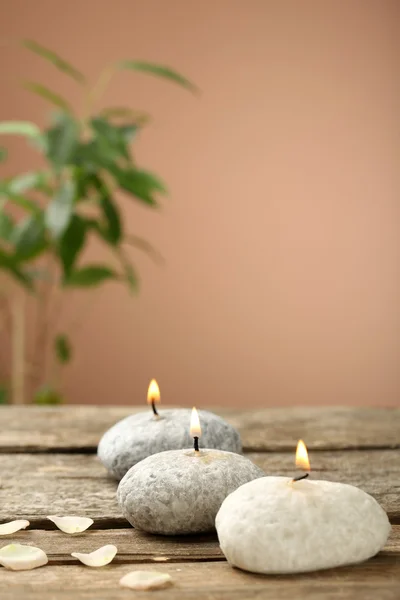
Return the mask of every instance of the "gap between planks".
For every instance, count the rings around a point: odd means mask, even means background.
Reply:
[[[111,543],[117,546],[118,553],[114,562],[119,563],[136,562],[140,563],[147,562],[159,563],[174,562],[225,561],[224,556],[220,548],[216,531],[208,534],[185,536],[160,536],[147,534],[130,527],[126,529],[88,530],[78,535],[67,535],[57,530],[40,530],[28,529],[6,537],[6,543],[20,543],[39,547],[45,551],[52,564],[81,564],[71,556],[71,552],[87,553],[107,544]],[[400,526],[392,526],[392,530],[385,548],[379,555],[382,559],[389,555],[395,555],[399,561],[400,567]]]
[[[77,454],[90,455],[97,454],[97,446],[71,447],[72,448],[62,447],[28,447],[11,446],[9,447],[0,447],[0,454],[55,454]],[[313,452],[348,452],[394,450],[400,449],[400,443],[396,444],[386,444],[351,446],[331,446],[327,445],[322,447],[313,447],[307,448]],[[295,445],[281,446],[266,448],[248,445],[243,445],[243,453],[258,453],[262,454],[289,453],[294,454],[295,450]]]

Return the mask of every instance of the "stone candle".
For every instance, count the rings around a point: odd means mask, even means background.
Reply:
[[[387,515],[373,497],[353,486],[325,481],[304,480],[308,476],[309,466],[305,445],[299,441],[296,464],[307,469],[307,474],[294,479],[283,477],[264,477],[243,485],[224,500],[216,518],[216,527],[222,551],[231,565],[254,573],[271,574],[282,574],[299,573],[359,563],[373,556],[385,545],[391,528]]]
[[[101,439],[98,448],[98,455],[101,461],[113,477],[120,480],[131,467],[151,455],[164,451],[188,448],[192,444],[189,432],[191,409],[174,409],[157,411],[156,405],[160,400],[159,387],[154,379],[149,386],[147,400],[153,411],[143,412],[129,416],[117,423],[106,432]],[[208,448],[240,453],[242,450],[240,436],[237,430],[220,417],[208,411],[200,411],[203,431],[203,445]]]
[[[208,448],[199,450],[199,439],[201,431],[197,413],[193,408],[190,433],[194,440],[194,449],[185,449],[161,452],[148,457],[131,468],[120,482],[117,494],[118,501],[124,516],[135,528],[154,534],[174,535],[206,532],[215,529],[215,517],[226,496],[245,483],[263,476],[264,472],[249,460],[239,454]]]

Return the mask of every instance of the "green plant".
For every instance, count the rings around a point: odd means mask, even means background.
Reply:
[[[97,109],[97,104],[113,75],[120,71],[132,71],[160,77],[195,92],[195,87],[185,78],[170,68],[140,61],[125,60],[106,67],[93,87],[88,85],[83,74],[53,52],[32,41],[25,41],[24,46],[59,69],[82,87],[82,108],[77,114],[65,98],[41,83],[27,82],[23,86],[57,108],[48,126],[42,130],[33,122],[11,121],[0,123],[0,135],[22,135],[43,157],[46,167],[0,180],[0,273],[4,276],[0,292],[3,303],[3,321],[7,321],[7,305],[13,347],[11,380],[13,402],[24,401],[24,378],[30,377],[33,382],[33,392],[38,402],[61,397],[54,390],[57,384],[60,367],[68,363],[72,356],[72,344],[66,332],[57,330],[59,306],[54,299],[54,289],[62,299],[70,289],[95,288],[109,281],[122,282],[134,293],[138,287],[138,277],[126,250],[128,244],[157,258],[157,253],[148,242],[126,230],[116,195],[121,192],[152,209],[157,208],[160,196],[167,192],[164,182],[154,173],[141,167],[134,156],[131,145],[138,133],[149,120],[149,115],[124,106]],[[32,361],[26,359],[23,291],[33,293],[36,305],[35,344]],[[82,258],[88,243],[94,235],[110,250],[110,263],[85,263]],[[53,335],[54,365],[46,372],[45,357],[50,335]],[[7,160],[7,151],[1,148],[0,160]]]

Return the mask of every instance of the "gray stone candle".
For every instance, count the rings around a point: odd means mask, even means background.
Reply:
[[[242,485],[265,475],[263,471],[249,460],[240,455],[220,450],[206,449],[198,451],[187,449],[162,452],[148,457],[130,469],[119,484],[117,498],[124,517],[136,528],[153,534],[174,535],[198,533],[210,531],[215,528],[215,517],[222,503],[228,495]]]
[[[155,402],[159,400],[159,389],[154,379],[149,386],[148,401],[153,409],[130,416],[118,422],[105,433],[101,439],[98,448],[98,455],[101,461],[113,477],[119,480],[125,475],[130,468],[149,456],[163,451],[189,448],[192,444],[192,439],[189,432],[191,409],[171,409],[156,411]],[[202,425],[202,446],[212,449],[218,449],[238,453],[242,451],[240,436],[237,430],[220,417],[208,411],[199,411]]]
[[[214,449],[199,449],[199,442],[202,432],[197,411],[193,407],[190,425],[190,434],[194,442],[194,449],[165,451],[148,457],[130,469],[119,484],[117,495],[119,504],[126,519],[136,528],[154,534],[174,535],[206,532],[214,529],[216,515],[224,499],[233,491],[242,485],[264,475],[263,471],[249,460],[238,454]]]

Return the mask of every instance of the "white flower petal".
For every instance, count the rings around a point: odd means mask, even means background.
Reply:
[[[30,570],[47,564],[48,558],[44,551],[36,547],[17,544],[10,544],[0,549],[0,564],[7,569],[14,570]]]
[[[0,536],[12,534],[22,529],[24,529],[30,525],[30,522],[27,520],[15,520],[7,523],[1,524],[0,525]]]
[[[119,583],[121,586],[136,590],[146,590],[162,588],[174,582],[169,574],[155,571],[133,571],[122,577]]]
[[[74,534],[79,533],[84,531],[94,523],[92,519],[84,517],[74,516],[62,517],[54,516],[46,516],[50,520],[62,531],[69,534]]]
[[[106,545],[88,554],[84,553],[79,553],[75,552],[70,554],[79,560],[84,564],[91,567],[100,567],[109,564],[114,558],[117,553],[117,547],[114,545]]]

